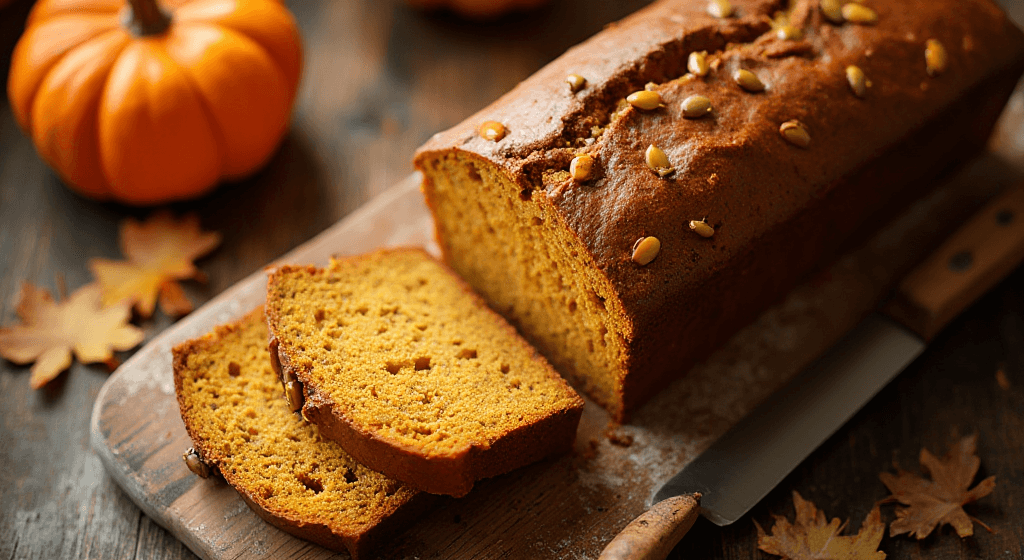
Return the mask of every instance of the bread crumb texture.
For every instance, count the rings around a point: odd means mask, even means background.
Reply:
[[[328,268],[283,267],[272,274],[268,299],[282,351],[309,394],[314,392],[332,402],[335,413],[377,440],[430,457],[461,455],[472,447],[486,449],[503,436],[564,411],[582,408],[582,400],[522,338],[442,265],[421,250],[391,250],[352,259],[333,261]]]
[[[453,266],[485,299],[540,347],[558,370],[599,403],[613,409],[619,405],[619,383],[614,373],[621,370],[632,328],[612,287],[592,260],[591,254],[578,237],[569,232],[549,205],[524,203],[531,196],[492,164],[456,150],[422,162],[431,181],[432,209]]]
[[[418,492],[359,464],[334,443],[321,438],[316,427],[308,424],[290,410],[279,380],[272,370],[267,345],[268,331],[261,308],[234,324],[221,327],[201,338],[187,342],[175,348],[175,381],[183,419],[190,435],[205,462],[217,466],[225,479],[249,500],[277,520],[279,525],[323,525],[333,534],[350,540],[344,544],[354,552],[353,543],[406,505]]]

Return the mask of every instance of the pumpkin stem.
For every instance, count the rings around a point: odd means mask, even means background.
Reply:
[[[171,16],[159,7],[157,0],[128,0],[130,9],[127,15],[126,25],[136,36],[145,36],[161,34],[170,26]]]

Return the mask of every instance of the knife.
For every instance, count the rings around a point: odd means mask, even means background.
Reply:
[[[655,504],[628,525],[605,548],[598,560],[663,560],[688,531],[699,513],[720,527],[737,521],[924,350],[927,343],[956,315],[1015,268],[1024,258],[1024,184],[1003,192],[961,225],[940,247],[901,281],[894,295],[881,312],[872,313],[823,356],[728,431],[653,494],[647,504]]]

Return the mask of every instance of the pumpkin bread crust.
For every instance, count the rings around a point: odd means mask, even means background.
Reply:
[[[302,383],[302,415],[366,466],[426,492],[459,496],[467,494],[476,480],[495,476],[572,448],[584,402],[548,363],[456,276],[421,249],[397,249],[336,261],[326,268],[285,266],[269,271],[267,319],[272,337],[270,346],[277,349],[282,378]]]
[[[261,518],[288,533],[336,551],[347,551],[358,560],[389,536],[402,529],[428,509],[434,498],[362,466],[334,442],[325,440],[316,429],[294,414],[281,394],[280,383],[272,369],[266,343],[268,335],[262,307],[234,323],[222,326],[202,337],[178,344],[173,350],[174,381],[182,419],[201,461],[220,474]]]
[[[1024,66],[1024,36],[990,0],[924,0],[864,3],[877,21],[834,23],[819,0],[733,0],[729,18],[709,15],[706,0],[661,0],[613,25],[556,59],[488,107],[426,143],[415,156],[445,261],[549,358],[556,368],[621,421],[665,384],[679,377],[811,272],[901,210],[957,166],[979,152]],[[765,87],[760,92],[751,78],[739,70],[751,71]],[[650,236],[650,241],[634,256],[636,243]]]

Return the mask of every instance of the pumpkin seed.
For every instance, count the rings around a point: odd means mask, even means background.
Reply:
[[[841,12],[845,20],[853,23],[862,24],[873,24],[877,22],[878,18],[877,13],[870,8],[861,4],[851,2],[842,6]]]
[[[862,98],[866,95],[868,84],[865,74],[859,67],[852,65],[846,66],[846,76],[851,89],[856,96]]]
[[[285,386],[288,401],[293,411],[298,411],[302,408],[304,399],[302,392],[302,384],[298,381],[289,381]]]
[[[189,470],[198,476],[205,479],[209,477],[211,473],[210,467],[204,462],[202,460],[194,448],[189,448],[183,455],[182,457]]]
[[[929,39],[926,43],[925,55],[926,65],[926,69],[929,76],[936,76],[946,70],[948,63],[948,55],[946,50],[942,44],[936,39]]]
[[[801,30],[790,25],[784,25],[777,28],[776,33],[777,38],[781,40],[798,40],[802,39],[803,35]]]
[[[645,110],[651,110],[656,109],[662,106],[662,100],[659,92],[644,90],[631,93],[626,99],[629,104],[638,109]]]
[[[291,381],[297,380],[293,372],[290,368],[282,368],[281,375],[279,376],[283,385]]]
[[[645,153],[645,159],[648,167],[663,178],[675,170],[671,166],[666,154],[659,148],[651,143]]]
[[[726,18],[731,17],[734,13],[734,8],[728,0],[711,0],[707,7],[707,12],[712,16],[718,18]]]
[[[736,83],[743,89],[749,92],[760,92],[765,90],[765,85],[755,73],[745,69],[740,69],[735,72],[733,77]]]
[[[649,82],[645,85],[644,89],[647,91],[656,91],[659,87],[657,83],[653,82]]]
[[[782,136],[790,143],[802,148],[807,148],[810,144],[811,138],[805,126],[797,120],[791,120],[783,123],[779,129]]]
[[[844,20],[842,9],[842,5],[840,0],[819,0],[819,9],[827,20],[835,24],[842,24]]]
[[[659,240],[655,237],[644,237],[637,240],[633,248],[631,257],[632,261],[642,266],[645,266],[654,260],[660,252],[661,244]]]
[[[682,102],[683,117],[693,119],[704,117],[712,111],[712,106],[710,101],[707,97],[699,95],[691,95]]]
[[[688,72],[675,80],[678,84],[685,85],[698,78],[695,74]]]
[[[506,133],[505,127],[500,123],[496,121],[486,121],[480,125],[478,132],[479,132],[480,136],[487,140],[493,141],[497,141],[503,138]]]
[[[279,379],[283,379],[282,368],[280,361],[278,347],[279,349],[279,343],[277,337],[270,337],[268,344],[268,351],[270,355],[270,360],[272,368],[279,378]]]
[[[592,156],[586,154],[582,154],[575,157],[570,164],[570,174],[573,180],[578,181],[583,181],[589,178],[592,171],[594,160]]]
[[[566,77],[566,81],[569,85],[570,91],[574,93],[580,91],[586,84],[586,79],[578,74],[572,73],[574,74],[570,74]]]
[[[710,67],[707,60],[707,51],[695,51],[690,53],[688,58],[687,67],[690,73],[699,76],[704,76],[708,74]]]
[[[689,225],[690,229],[702,237],[707,238],[713,236],[714,232],[713,227],[707,224],[705,220],[690,220]]]

